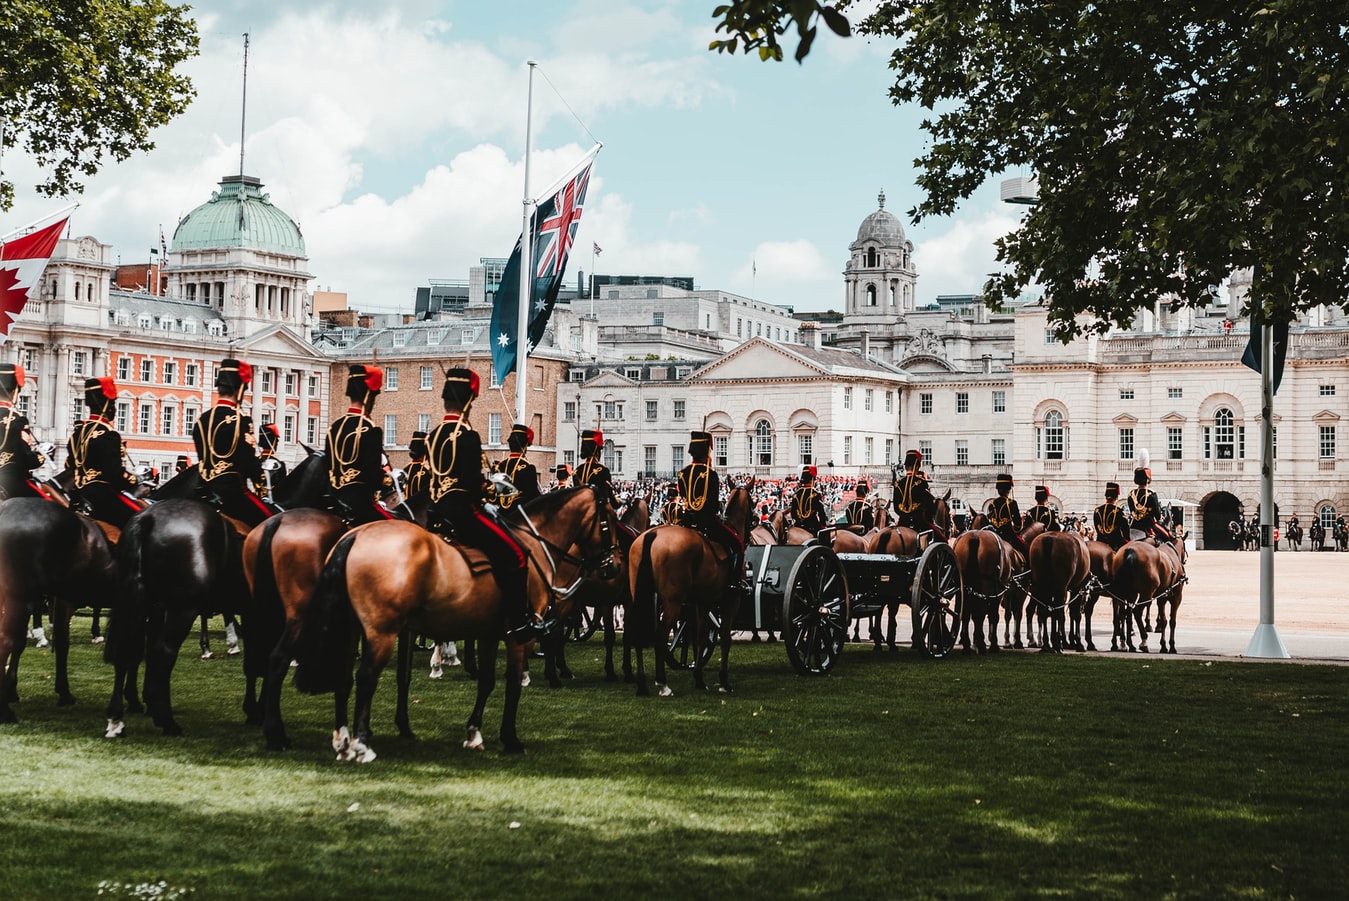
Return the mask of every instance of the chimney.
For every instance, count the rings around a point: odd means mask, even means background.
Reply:
[[[581,353],[594,357],[598,354],[598,340],[599,318],[593,314],[585,314],[580,317],[581,333]]]
[[[992,357],[989,353],[982,356],[983,372],[986,376],[992,373]]]
[[[820,330],[817,323],[806,321],[802,325],[800,330],[804,345],[818,350],[820,347]]]
[[[870,355],[870,342],[869,329],[864,326],[861,330],[861,355],[864,360],[868,359]]]

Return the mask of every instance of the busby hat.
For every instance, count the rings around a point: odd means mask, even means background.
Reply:
[[[259,427],[259,439],[264,451],[274,451],[279,443],[279,430],[276,424],[268,422]]]
[[[358,401],[365,401],[368,396],[377,394],[382,390],[383,376],[383,370],[378,366],[363,364],[351,364],[349,370],[346,392],[348,398]]]
[[[920,466],[923,458],[922,452],[914,449],[906,450],[903,464],[905,469],[913,470]]]
[[[533,429],[523,424],[515,424],[512,429],[508,437],[508,444],[511,449],[517,451],[522,451],[532,445],[534,438]]]
[[[23,367],[16,363],[0,363],[0,388],[12,394],[25,385],[25,373]]]
[[[478,374],[473,370],[463,367],[455,367],[446,371],[442,391],[442,399],[446,402],[461,407],[478,397],[480,382]]]
[[[858,482],[855,487],[855,494],[857,498],[865,497],[869,492],[869,485],[865,482]]]
[[[413,432],[409,445],[409,456],[413,459],[420,459],[426,456],[427,450],[426,442],[427,432],[418,430]]]
[[[118,391],[114,380],[110,377],[86,378],[85,385],[85,404],[93,410],[102,410],[117,397]]]
[[[1120,489],[1118,484],[1115,482],[1106,482],[1105,497],[1108,499],[1114,499],[1118,498]]]
[[[560,481],[564,480],[570,476],[570,472],[569,467],[564,463],[556,465],[555,474],[558,480]]]
[[[176,466],[179,472],[189,468],[190,462],[188,455],[178,455],[176,459]]]
[[[1138,454],[1135,461],[1134,484],[1141,486],[1145,486],[1151,481],[1150,460],[1150,453],[1145,449],[1141,449]]]
[[[1037,485],[1034,489],[1034,496],[1036,501],[1042,503],[1048,499],[1050,493],[1046,485]]]
[[[1013,477],[1009,474],[1003,473],[996,476],[996,488],[999,493],[1006,493],[1013,487],[1014,483]]]
[[[816,466],[812,465],[804,466],[800,476],[800,481],[803,483],[813,482],[816,476]]]
[[[690,434],[690,445],[696,444],[700,443],[710,445],[712,437],[710,433],[703,431],[692,431]]]
[[[597,448],[603,446],[604,440],[602,431],[598,429],[584,430],[581,436],[582,440],[581,449],[583,456],[588,457],[594,453]]]
[[[673,484],[667,486],[667,497],[673,498],[678,496],[678,486]]]
[[[241,386],[245,386],[251,383],[252,377],[252,366],[246,362],[232,358],[225,358],[220,362],[216,379],[216,386],[218,390],[232,391]]]

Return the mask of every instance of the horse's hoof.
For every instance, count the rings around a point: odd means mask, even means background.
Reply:
[[[430,669],[428,678],[432,680],[438,680],[443,678],[443,669],[440,667]]]
[[[616,673],[609,672],[605,674],[604,681],[608,683],[616,683],[618,680]]]
[[[406,727],[399,727],[399,739],[402,740],[415,741],[417,737],[414,731]]]
[[[1019,639],[1014,643],[1013,647],[1018,650],[1025,649],[1023,644]]]
[[[729,685],[723,684],[718,686],[718,692],[722,694],[733,694],[733,689]]]
[[[756,643],[761,643],[762,639],[757,633],[753,633],[751,637],[751,643],[758,644]]]
[[[291,750],[292,743],[288,736],[283,736],[279,738],[269,738],[266,743],[267,750],[277,752]]]
[[[997,644],[993,644],[989,646],[988,650],[990,654],[995,653],[1000,653],[1001,647]]]
[[[104,737],[108,739],[125,737],[125,723],[121,720],[109,718],[107,721],[107,725]]]
[[[262,716],[258,713],[255,712],[246,714],[245,725],[250,726],[257,727],[262,725]]]
[[[7,724],[17,723],[18,721],[17,717],[13,710],[5,707],[0,709],[0,723]]]
[[[57,707],[73,706],[77,703],[76,699],[73,695],[67,694],[58,697]]]
[[[649,689],[644,685],[638,687],[635,693],[636,697],[649,697],[650,693]]]
[[[214,655],[209,649],[203,651],[201,655],[200,659],[204,660],[208,660],[213,659]]]
[[[502,754],[518,754],[523,755],[525,752],[525,746],[517,740],[503,744]]]
[[[102,636],[94,636],[91,640],[91,645],[101,645],[105,643],[105,638]]]
[[[658,687],[657,696],[664,698],[673,697],[674,693],[668,685],[662,685]]]
[[[241,649],[238,644],[230,644],[227,649],[227,656],[236,656],[241,653]]]
[[[166,724],[161,726],[161,731],[162,735],[170,737],[177,737],[183,735],[183,728],[174,721],[170,721]]]
[[[464,749],[483,751],[485,747],[481,732],[477,727],[470,727],[467,734],[467,738],[464,743]]]
[[[549,687],[553,689],[559,689],[562,687],[562,683],[560,679],[556,678],[549,678],[548,683]]]
[[[531,678],[529,672],[524,672],[520,679],[520,686],[523,688],[529,687],[531,683]]]

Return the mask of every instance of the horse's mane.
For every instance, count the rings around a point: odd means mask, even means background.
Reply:
[[[594,491],[590,486],[579,486],[555,491],[541,495],[516,508],[525,510],[532,516],[541,516],[546,517],[557,513],[582,491]]]

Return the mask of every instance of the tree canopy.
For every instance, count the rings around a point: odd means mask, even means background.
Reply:
[[[847,37],[851,32],[850,23],[839,9],[851,0],[828,4],[813,0],[788,0],[784,3],[773,0],[735,0],[730,3],[716,7],[712,15],[718,20],[715,31],[728,33],[729,37],[712,41],[708,49],[729,53],[741,49],[746,53],[757,51],[761,60],[782,61],[782,49],[778,40],[794,23],[799,43],[793,57],[799,64],[808,54],[818,31],[818,22],[822,21],[837,35]]]
[[[176,71],[179,64],[197,54],[198,36],[188,8],[159,0],[6,0],[0,7],[0,165],[11,148],[20,147],[42,168],[43,179],[35,188],[48,197],[81,191],[84,178],[95,174],[108,158],[122,162],[133,153],[154,148],[149,132],[184,111],[195,94],[189,79]],[[0,169],[0,211],[13,204],[14,185]]]
[[[985,286],[989,305],[1001,305],[1035,282],[1045,290],[1061,338],[1080,332],[1083,313],[1091,330],[1129,322],[1134,312],[1165,298],[1178,305],[1204,305],[1220,283],[1236,270],[1252,269],[1250,306],[1273,322],[1323,303],[1344,305],[1349,297],[1349,21],[1349,5],[1341,0],[1161,0],[1142,4],[1125,0],[916,0],[883,0],[858,26],[860,33],[893,38],[894,103],[917,103],[932,113],[922,123],[930,141],[916,163],[924,196],[911,216],[948,215],[987,180],[1012,170],[1032,170],[1039,179],[1039,202],[1028,208],[1023,227],[998,242],[999,272]],[[779,3],[789,17],[795,4]]]

